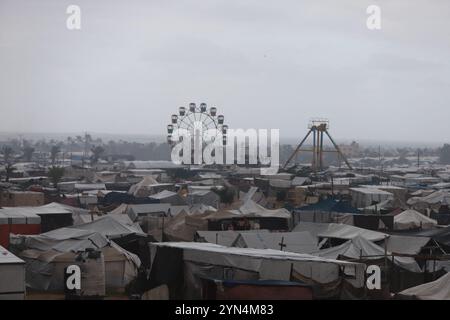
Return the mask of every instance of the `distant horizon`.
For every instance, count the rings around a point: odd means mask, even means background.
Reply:
[[[72,137],[82,135],[86,132],[95,138],[100,138],[106,142],[105,140],[122,140],[130,142],[146,143],[155,142],[166,142],[166,134],[146,133],[118,133],[96,132],[91,131],[69,132],[18,132],[0,131],[0,142],[12,139],[30,139],[35,140],[44,138],[47,139],[64,140],[70,136]],[[450,143],[450,141],[438,141],[388,140],[364,138],[350,138],[333,136],[333,139],[340,144],[348,144],[354,141],[359,144],[365,146],[400,147],[410,147],[425,148],[423,147],[435,148],[440,147],[446,143]],[[297,137],[280,135],[281,144],[286,144],[295,145],[299,143],[302,138],[306,135],[307,131],[306,128],[303,133]]]

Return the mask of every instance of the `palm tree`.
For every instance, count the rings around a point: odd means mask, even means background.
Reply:
[[[30,162],[32,161],[32,157],[35,150],[36,149],[30,146],[25,146],[23,149],[23,159],[24,157],[25,161]]]
[[[11,147],[7,146],[3,146],[1,153],[3,154],[4,162],[6,163],[10,163],[12,159],[12,157],[14,153],[14,151]]]
[[[13,160],[14,151],[11,147],[7,146],[3,146],[2,150],[1,148],[1,152],[3,155],[3,157],[5,165],[6,178],[6,182],[8,182],[11,174],[15,169],[13,166],[12,160]]]
[[[57,155],[60,151],[60,147],[56,145],[53,145],[51,148],[51,152],[50,150],[51,155],[51,159],[52,165],[55,165]]]
[[[103,153],[104,153],[105,149],[101,146],[95,146],[91,148],[91,151],[93,154],[91,158],[92,164],[96,164]]]
[[[8,182],[9,182],[9,179],[14,170],[16,170],[16,168],[12,166],[14,165],[10,163],[7,163],[5,166],[5,170],[6,174],[5,181]]]
[[[53,184],[54,188],[57,188],[57,186],[63,176],[65,171],[63,167],[53,166],[49,169],[48,174],[48,176]]]

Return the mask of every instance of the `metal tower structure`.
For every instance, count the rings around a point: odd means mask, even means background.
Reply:
[[[336,152],[344,161],[349,169],[354,170],[350,164],[345,156],[341,151],[339,147],[335,142],[331,136],[329,132],[329,121],[325,119],[314,119],[309,122],[308,129],[309,131],[293,152],[284,165],[283,168],[286,168],[292,160],[300,151],[305,152],[312,152],[313,156],[312,163],[312,168],[314,172],[321,171],[323,170],[323,154],[326,152]],[[323,146],[324,140],[324,134],[328,137],[335,149],[333,150],[324,150]],[[312,133],[313,139],[313,149],[300,149]]]

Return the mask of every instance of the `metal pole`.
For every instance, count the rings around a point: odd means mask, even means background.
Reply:
[[[284,165],[283,168],[287,168],[286,167],[289,163],[299,151],[301,147],[307,139],[311,133],[312,131],[312,129],[310,129],[306,135],[296,148],[289,158],[288,159]]]
[[[316,172],[316,133],[316,127],[313,127],[313,153],[312,168],[314,172],[315,174]]]
[[[345,156],[341,151],[337,144],[334,141],[330,134],[329,134],[327,130],[325,130],[325,132],[328,137],[336,149],[343,159],[350,170],[353,170],[352,166],[350,164]]]
[[[320,131],[320,169],[322,172],[323,168],[323,131]]]

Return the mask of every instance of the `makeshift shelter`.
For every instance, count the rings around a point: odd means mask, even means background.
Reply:
[[[437,242],[445,246],[450,248],[450,226],[447,226],[449,227],[424,230],[414,233],[410,233],[407,235],[413,235],[417,237],[424,237],[431,238]]]
[[[208,212],[196,214],[189,214],[183,211],[175,217],[171,218],[164,222],[164,226],[161,226],[160,231],[168,241],[194,241],[195,233],[199,231],[204,231],[208,230],[208,221],[203,218],[211,213]],[[157,230],[149,231],[152,235]]]
[[[325,249],[311,253],[311,254],[330,259],[349,259],[372,260],[378,260],[383,259],[384,256],[388,257],[389,261],[394,261],[395,264],[404,269],[413,272],[422,272],[416,261],[412,258],[395,256],[392,258],[390,252],[370,241],[360,236],[357,236],[338,246]]]
[[[69,220],[67,216],[67,222],[63,224],[61,221],[61,225],[57,227],[64,227],[72,225],[82,224],[93,220],[89,210],[77,207],[67,205],[55,202],[51,202],[53,203],[48,204],[42,207],[54,209],[56,213],[58,211],[63,212],[67,212],[67,211],[71,212],[72,218],[72,222],[74,223],[69,223]]]
[[[136,221],[137,219],[149,216],[170,216],[170,211],[171,205],[167,203],[156,203],[154,204],[138,204],[128,205],[127,210],[128,215],[132,221]]]
[[[438,209],[442,206],[450,206],[450,192],[447,190],[440,190],[422,197],[413,197],[407,200],[407,204],[411,206],[414,209],[419,210],[423,210],[429,208],[434,209]]]
[[[421,228],[422,229],[430,229],[437,225],[437,221],[430,218],[420,213],[415,210],[409,209],[411,210],[406,210],[399,214],[394,217],[394,230],[405,230]]]
[[[111,214],[100,217],[94,221],[87,223],[75,226],[73,228],[98,232],[109,239],[112,240],[118,239],[126,237],[146,237],[146,234],[142,230],[138,224],[134,224],[131,220],[127,215],[113,215]]]
[[[243,205],[236,209],[219,211],[211,214],[202,219],[208,220],[208,230],[239,230],[260,229],[289,231],[292,227],[292,217],[290,212],[284,208],[278,209],[267,209],[250,199],[246,199]]]
[[[426,245],[430,242],[431,238],[427,237],[410,236],[396,235],[391,234],[388,239],[387,237],[380,246],[384,248],[385,245],[388,251],[394,253],[402,254],[415,255],[419,254]]]
[[[160,203],[167,203],[171,205],[176,206],[186,205],[187,201],[178,194],[178,193],[166,190],[164,190],[160,192],[149,197],[159,202]]]
[[[41,217],[34,213],[27,210],[20,210],[20,206],[19,209],[14,208],[0,209],[0,245],[9,248],[9,240],[10,234],[39,234],[41,231]]]
[[[364,208],[374,204],[375,203],[380,203],[389,199],[393,199],[395,197],[392,193],[385,191],[373,188],[350,188],[350,194],[352,198],[352,206],[358,208]]]
[[[198,190],[190,192],[189,192],[186,197],[186,201],[189,205],[202,204],[216,208],[218,208],[220,201],[220,197],[214,192],[210,190]]]
[[[110,214],[100,217],[94,221],[76,226],[75,228],[90,231],[98,232],[108,239],[113,241],[124,249],[141,257],[145,261],[141,261],[146,265],[149,263],[148,258],[147,234],[143,232],[143,231],[138,223],[133,223],[128,215],[120,214]]]
[[[217,210],[215,207],[209,206],[202,204],[195,204],[189,207],[189,213],[194,214],[199,213],[197,214],[202,214],[206,212],[217,212]]]
[[[84,255],[88,258],[91,252],[100,251],[102,257],[95,255],[94,269],[90,275],[85,277],[86,286],[98,284],[99,275],[105,274],[102,284],[107,292],[116,291],[123,291],[126,285],[136,277],[141,263],[139,258],[108,239],[99,232],[73,228],[61,228],[38,235],[12,235],[11,240],[11,249],[22,259],[26,261],[26,277],[27,285],[33,289],[40,290],[62,292],[64,288],[64,270],[68,265],[77,264],[83,266],[83,259],[79,260]]]
[[[63,206],[53,203],[37,207],[17,207],[13,209],[18,209],[24,212],[27,212],[35,214],[41,217],[41,232],[45,232],[60,228],[69,226],[73,225],[72,211],[69,210]]]
[[[4,247],[0,246],[0,300],[21,300],[25,298],[25,261],[17,257],[7,250]]]
[[[338,239],[343,240],[349,240],[354,238],[360,236],[370,241],[374,242],[383,240],[390,235],[376,231],[369,230],[353,226],[344,224],[327,223],[314,223],[302,222],[294,227],[293,231],[306,231],[310,232],[313,236],[319,239],[328,238]]]
[[[45,204],[45,196],[43,192],[24,191],[8,190],[4,191],[0,190],[0,207],[7,207],[30,206],[37,206]]]
[[[350,203],[346,201],[339,200],[331,198],[329,198],[320,201],[314,204],[308,205],[301,207],[295,209],[293,215],[295,224],[301,221],[308,222],[313,222],[328,223],[333,221],[335,217],[343,214],[354,213],[359,213],[360,211],[356,208],[352,207]]]
[[[132,195],[138,198],[144,198],[159,192],[173,187],[173,184],[159,183],[154,177],[149,175],[144,177],[141,181],[131,186],[128,192],[128,194]]]
[[[168,242],[164,243],[151,243],[151,249],[152,263],[149,282],[150,289],[163,285],[168,285],[170,299],[202,299],[202,278],[212,278],[220,280],[263,280],[296,281],[315,286],[314,297],[337,297],[342,296],[348,287],[359,289],[363,288],[365,267],[363,264],[327,259],[309,255],[269,249],[257,249],[226,247],[209,243],[189,242]],[[353,277],[343,276],[345,271],[353,273]]]
[[[399,297],[408,297],[417,299],[422,300],[450,300],[450,273],[446,273],[437,280],[407,289],[399,293]]]
[[[319,250],[317,241],[310,233],[305,231],[306,232],[276,232],[272,233],[268,232],[259,233],[251,232],[241,232],[233,243],[234,248],[235,247],[262,249],[271,249],[291,252],[300,253],[311,253]]]
[[[109,214],[124,214],[128,215],[130,219],[134,222],[146,217],[151,216],[169,216],[171,211],[171,205],[166,203],[150,203],[148,204],[122,204],[115,209],[109,212]]]
[[[195,233],[194,240],[197,242],[206,242],[231,247],[238,237],[240,233],[236,231],[228,230],[226,231],[198,231]]]

